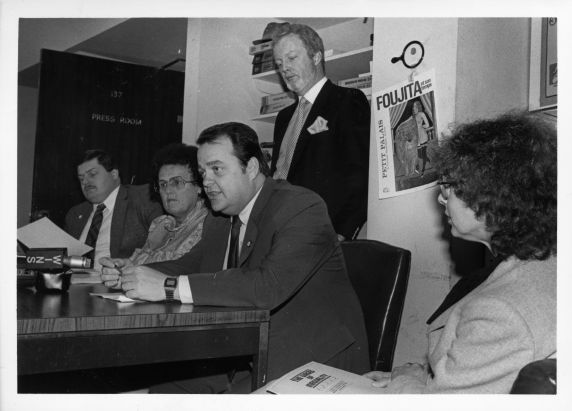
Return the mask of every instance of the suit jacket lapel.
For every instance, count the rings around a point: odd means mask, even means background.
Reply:
[[[118,255],[120,249],[123,232],[124,224],[126,220],[126,216],[128,200],[127,189],[122,185],[121,185],[118,192],[115,203],[112,218],[110,233],[110,251],[111,255]]]
[[[80,206],[77,214],[75,218],[69,228],[70,232],[69,234],[77,239],[79,239],[86,224],[93,210],[93,205],[88,202],[83,202]]]
[[[205,221],[203,231],[203,235],[208,232],[208,237],[203,238],[204,245],[205,251],[202,256],[201,263],[201,271],[206,272],[214,272],[222,270],[225,260],[226,249],[228,245],[228,241],[230,233],[230,218],[222,216],[215,216],[209,215]]]
[[[241,266],[249,257],[254,247],[258,234],[258,224],[262,213],[271,195],[276,182],[270,178],[266,178],[265,182],[251,212],[246,229],[245,235],[243,241],[239,258],[239,266]]]
[[[517,261],[514,257],[507,260],[501,261],[495,268],[492,273],[488,274],[486,279],[468,292],[457,301],[439,314],[429,326],[428,331],[430,332],[445,325],[453,309],[459,304],[463,304],[467,299],[471,299],[483,289],[489,287],[505,274],[513,269]]]
[[[328,79],[318,94],[316,99],[309,112],[297,142],[291,162],[290,169],[291,170],[296,168],[297,163],[301,161],[304,150],[309,141],[312,137],[307,129],[311,126],[316,119],[318,115],[323,115],[327,108],[328,103],[330,100],[329,96],[331,93],[333,85]]]

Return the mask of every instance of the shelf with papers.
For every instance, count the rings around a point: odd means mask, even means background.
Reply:
[[[373,58],[373,46],[363,48],[336,54],[330,56],[325,59],[326,63],[326,72],[327,76],[332,82],[336,83],[340,80],[358,76],[360,74],[370,72],[370,62]],[[271,83],[275,87],[281,84],[279,73],[275,70],[274,70],[251,76],[257,82]],[[269,113],[257,116],[251,120],[270,123],[274,123],[277,113]],[[277,93],[281,89],[272,89]],[[263,86],[258,88],[262,90]]]

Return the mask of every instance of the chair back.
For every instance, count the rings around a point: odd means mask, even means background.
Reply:
[[[521,369],[514,383],[510,392],[512,394],[556,394],[556,390],[557,360],[554,358],[541,359],[530,363]]]
[[[411,255],[410,251],[374,240],[367,240],[366,239],[341,242],[342,248],[350,280],[355,290],[361,305],[364,317],[369,346],[371,370],[384,371],[391,371],[393,359],[407,287],[410,269]]]

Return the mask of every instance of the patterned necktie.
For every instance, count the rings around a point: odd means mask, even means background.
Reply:
[[[229,250],[227,264],[227,269],[238,267],[239,255],[239,238],[240,230],[242,223],[238,216],[233,216],[232,219]]]
[[[94,248],[86,256],[92,260],[92,268],[94,262],[95,248],[97,241],[99,231],[101,227],[103,216],[103,211],[105,208],[105,204],[101,203],[97,207],[92,219],[91,223],[86,239],[85,244]]]
[[[290,122],[281,145],[276,170],[274,174],[274,179],[286,179],[288,175],[289,169],[299,136],[304,123],[311,108],[311,103],[303,97],[301,97],[296,110]]]

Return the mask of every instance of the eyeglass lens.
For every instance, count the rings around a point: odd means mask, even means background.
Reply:
[[[159,189],[163,191],[167,189],[167,185],[173,188],[178,190],[182,189],[185,185],[186,183],[190,183],[193,181],[187,181],[185,180],[180,176],[170,178],[167,183],[167,181],[162,180],[158,182]]]

